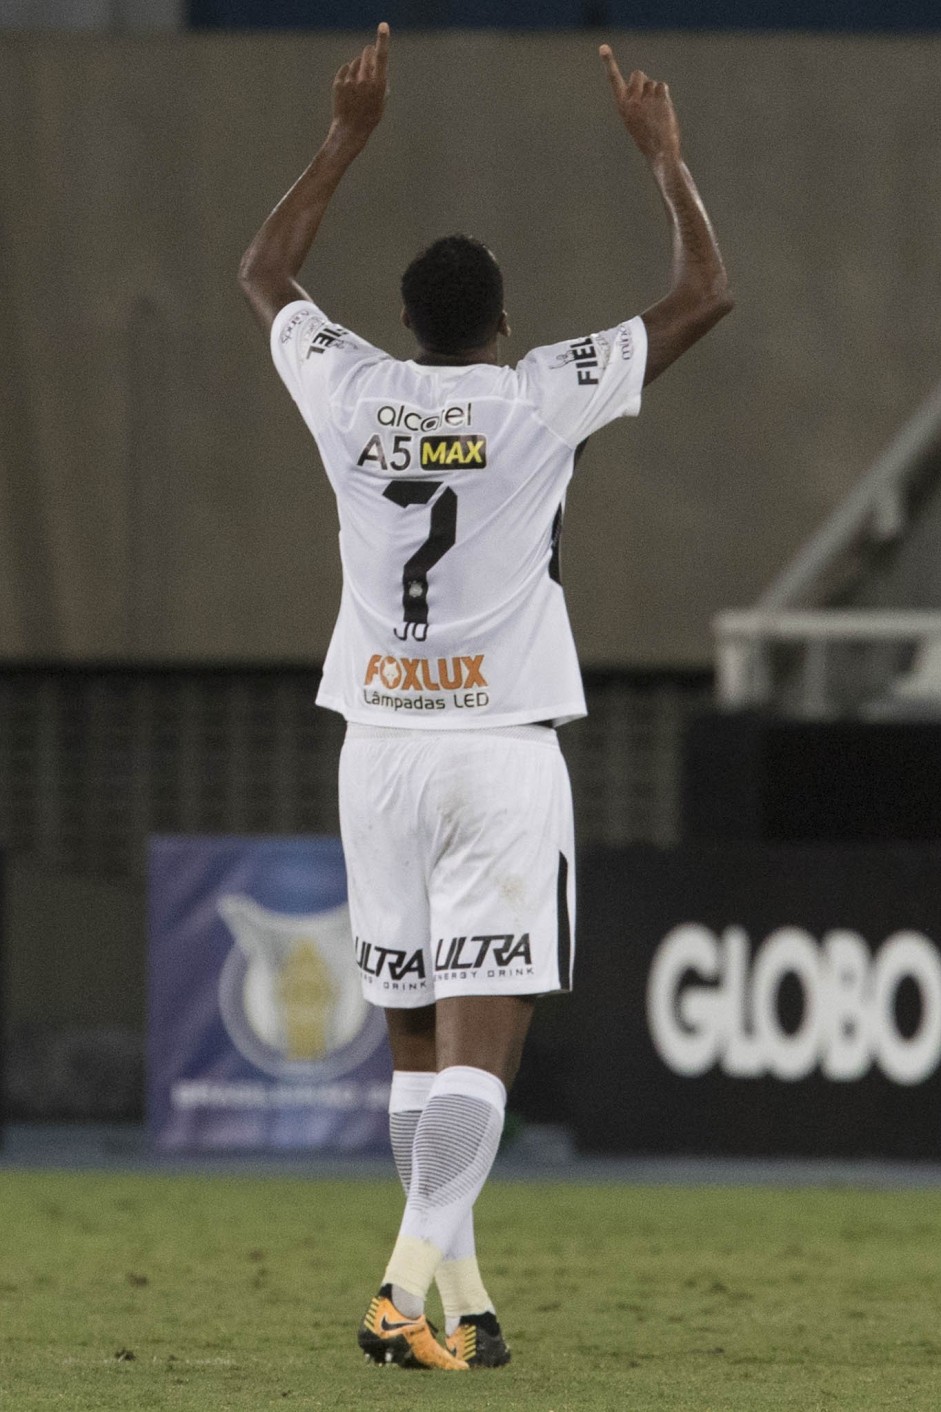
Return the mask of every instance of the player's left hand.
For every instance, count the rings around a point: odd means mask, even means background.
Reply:
[[[334,126],[358,142],[365,142],[382,118],[387,95],[388,82],[389,26],[383,22],[378,27],[375,43],[366,46],[358,56],[340,68],[333,82],[332,101]]]
[[[606,44],[600,46],[599,52],[620,116],[635,144],[649,162],[661,156],[680,157],[680,136],[679,125],[668,87],[665,83],[653,80],[640,70],[633,70],[625,82],[610,46]]]

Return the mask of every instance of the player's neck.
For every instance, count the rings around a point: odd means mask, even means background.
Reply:
[[[497,339],[479,348],[450,353],[435,351],[420,347],[413,361],[421,365],[436,366],[464,366],[483,363],[495,365],[499,363],[498,346]]]

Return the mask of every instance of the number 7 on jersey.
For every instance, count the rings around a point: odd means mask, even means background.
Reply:
[[[432,504],[429,535],[404,565],[402,577],[403,629],[394,629],[396,637],[404,641],[411,635],[415,641],[426,641],[428,628],[428,573],[456,543],[458,495],[448,486]],[[403,509],[416,505],[427,505],[440,489],[442,482],[407,479],[388,482],[383,495]]]

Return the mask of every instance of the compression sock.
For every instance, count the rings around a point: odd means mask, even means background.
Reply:
[[[389,1101],[390,1138],[394,1160],[397,1172],[407,1197],[410,1189],[412,1174],[412,1155],[415,1135],[420,1117],[430,1095],[436,1076],[435,1072],[395,1070],[392,1077]]]
[[[466,1314],[495,1313],[495,1309],[482,1280],[473,1244],[473,1218],[471,1214],[466,1222],[470,1231],[471,1253],[464,1257],[456,1257],[449,1251],[448,1257],[440,1264],[436,1273],[436,1280],[445,1316],[445,1333],[451,1335]]]
[[[463,1314],[494,1312],[494,1306],[481,1278],[476,1255],[473,1214],[471,1210],[463,1221],[444,1259],[437,1269],[436,1279],[445,1316],[446,1334],[454,1332]],[[419,1119],[430,1095],[436,1076],[433,1072],[396,1070],[393,1074],[389,1102],[391,1144],[396,1168],[407,1197],[411,1186],[413,1146]]]
[[[436,1075],[417,1125],[412,1152],[412,1171],[407,1202],[398,1238],[382,1283],[392,1285],[392,1302],[406,1317],[417,1317],[422,1310],[426,1293],[445,1256],[454,1246],[456,1236],[470,1213],[494,1161],[503,1124],[506,1096],[502,1082],[489,1072],[467,1066],[453,1066]]]

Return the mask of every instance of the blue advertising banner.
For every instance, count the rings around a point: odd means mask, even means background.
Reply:
[[[344,864],[339,840],[332,838],[156,837],[149,844],[149,1025],[148,1114],[150,1133],[157,1146],[172,1149],[314,1149],[321,1152],[387,1152],[387,1109],[391,1067],[382,1012],[362,999],[349,922]]]

